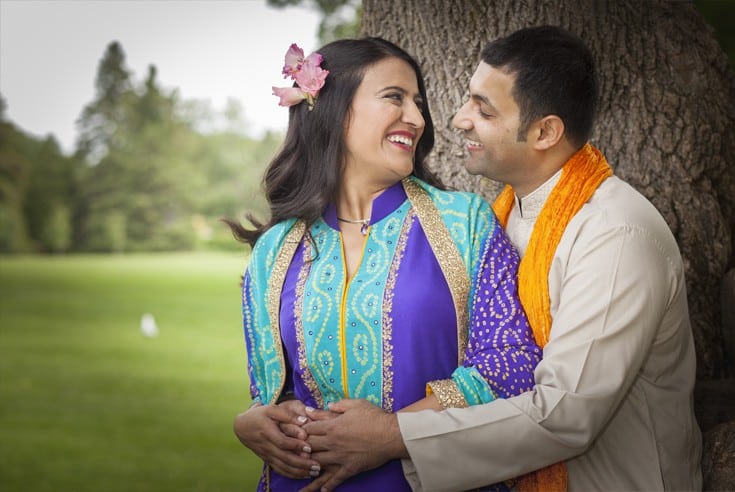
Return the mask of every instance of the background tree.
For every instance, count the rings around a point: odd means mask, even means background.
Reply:
[[[79,154],[93,164],[98,162],[109,149],[117,132],[118,125],[124,120],[125,100],[131,93],[132,86],[130,70],[125,66],[125,55],[121,45],[116,41],[109,44],[99,64],[95,82],[96,95],[94,100],[84,108],[80,117],[77,121],[77,127],[79,134],[77,141],[77,150]]]
[[[727,268],[734,266],[732,240],[735,206],[735,144],[731,130],[735,125],[735,77],[710,29],[691,3],[662,1],[624,2],[526,0],[520,3],[513,0],[448,2],[440,0],[404,0],[391,2],[364,0],[362,32],[396,41],[422,61],[438,135],[431,165],[445,181],[457,187],[478,191],[492,201],[499,190],[499,184],[469,176],[462,166],[462,137],[451,128],[451,117],[466,97],[469,78],[478,62],[481,49],[487,41],[523,27],[542,24],[558,24],[580,35],[590,46],[598,62],[601,85],[600,112],[592,140],[606,154],[616,173],[646,195],[663,214],[678,241],[685,260],[692,323],[698,355],[698,376],[704,379],[719,378],[729,374],[719,307],[719,286]]]
[[[362,5],[361,7],[361,0],[312,0],[308,2],[304,2],[304,0],[267,0],[268,4],[275,7],[282,8],[289,6],[303,4],[310,5],[319,10],[322,16],[318,29],[318,36],[320,44],[325,44],[333,40],[343,38],[353,37],[357,35],[360,29]]]
[[[685,264],[690,312],[698,359],[695,405],[705,441],[703,468],[705,489],[732,490],[735,485],[735,453],[732,446],[735,439],[735,385],[732,379],[735,327],[723,328],[722,312],[734,312],[735,286],[733,235],[735,228],[735,138],[731,135],[735,124],[735,76],[713,34],[691,2],[656,0],[637,2],[567,0],[552,2],[545,0],[472,0],[447,2],[442,0],[363,1],[362,33],[382,36],[403,46],[421,61],[438,134],[431,167],[448,183],[458,188],[478,191],[492,201],[500,190],[499,184],[469,176],[462,167],[462,137],[451,128],[451,117],[467,95],[468,81],[477,64],[482,46],[489,40],[527,26],[556,23],[578,34],[588,43],[597,59],[601,83],[600,111],[592,140],[605,154],[618,175],[629,182],[653,202],[666,219],[679,244]]]
[[[65,252],[72,246],[73,228],[71,212],[75,203],[78,191],[78,176],[83,163],[73,157],[64,156],[56,140],[50,136],[43,140],[32,145],[28,161],[28,180],[23,193],[23,212],[29,236],[34,242],[36,251],[59,253]]]
[[[23,190],[27,184],[29,171],[29,164],[26,156],[27,140],[5,117],[5,101],[0,97],[0,253],[12,253],[26,250],[28,246],[28,241],[25,222],[23,215]]]
[[[77,178],[81,163],[72,157],[64,156],[55,139],[51,136],[41,139],[27,135],[4,118],[0,103],[0,252],[6,253],[49,252],[63,252],[71,248],[72,230],[71,211],[77,189]]]

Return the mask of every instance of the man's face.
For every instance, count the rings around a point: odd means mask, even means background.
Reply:
[[[527,138],[523,141],[519,141],[520,111],[512,93],[515,81],[515,76],[481,61],[470,81],[470,98],[459,110],[453,120],[453,125],[465,132],[466,148],[470,156],[464,164],[469,173],[482,175],[491,179],[510,184],[516,189],[528,180],[533,170],[533,154]]]

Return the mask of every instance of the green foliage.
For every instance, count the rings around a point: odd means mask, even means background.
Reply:
[[[225,127],[216,131],[203,131],[215,111],[205,103],[180,100],[177,92],[161,89],[155,66],[150,66],[143,82],[135,81],[125,63],[124,51],[118,42],[108,45],[98,68],[95,98],[83,109],[77,122],[79,133],[77,152],[72,156],[65,156],[52,136],[42,140],[25,134],[4,118],[4,101],[0,96],[0,253],[39,252],[51,253],[88,252],[170,251],[217,248],[242,251],[242,247],[219,219],[224,216],[232,218],[242,217],[247,210],[267,220],[268,210],[261,188],[262,173],[283,139],[282,135],[270,133],[257,140],[243,134],[247,127],[241,106],[233,99],[224,110]]]
[[[72,238],[71,215],[67,207],[61,205],[53,207],[44,224],[39,237],[45,250],[55,253],[64,253],[70,248]]]
[[[238,282],[246,264],[243,254],[180,254],[43,257],[16,256],[0,258],[0,375],[0,436],[0,483],[4,492],[89,491],[123,492],[136,491],[219,492],[254,490],[262,466],[256,456],[240,445],[231,430],[232,418],[249,404]],[[143,337],[139,326],[142,313],[152,313],[160,330],[157,338]]]
[[[259,142],[234,131],[242,129],[241,108],[232,102],[227,109],[229,130],[206,134],[199,131],[196,115],[208,115],[210,110],[182,102],[175,91],[168,92],[160,88],[155,67],[151,66],[144,82],[138,87],[128,77],[120,47],[114,43],[108,49],[99,71],[112,70],[112,75],[98,74],[97,81],[116,81],[119,86],[131,85],[133,89],[121,92],[98,89],[98,98],[85,108],[79,122],[82,133],[81,143],[96,141],[95,145],[80,145],[80,152],[90,164],[83,177],[78,249],[90,251],[138,251],[185,250],[205,246],[211,235],[204,230],[212,228],[220,216],[237,216],[244,205],[259,212],[265,210],[264,200],[257,184],[277,145],[271,135]],[[108,216],[121,212],[125,219],[122,231],[119,220],[107,221]],[[194,228],[194,217],[204,217],[205,227]]]
[[[361,24],[362,4],[362,0],[313,0],[309,1],[301,0],[267,0],[269,5],[280,8],[284,8],[290,6],[307,4],[312,6],[321,12],[323,16],[319,26],[318,36],[321,44],[325,44],[336,39],[350,38],[358,36]]]

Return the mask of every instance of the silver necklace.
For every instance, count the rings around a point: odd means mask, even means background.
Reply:
[[[338,221],[354,224],[362,224],[361,229],[360,227],[360,232],[363,236],[367,235],[369,225],[370,225],[370,218],[364,219],[358,219],[354,220],[350,219],[344,219],[337,216]]]

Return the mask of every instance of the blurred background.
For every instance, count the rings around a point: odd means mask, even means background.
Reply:
[[[260,189],[262,173],[284,136],[288,113],[271,94],[271,86],[286,86],[281,73],[285,51],[295,41],[307,54],[329,40],[359,33],[360,0],[122,1],[0,0],[0,469],[0,491],[253,491],[262,464],[238,443],[231,430],[232,417],[249,405],[245,352],[242,337],[239,283],[249,252],[233,239],[219,217],[241,218],[246,211],[265,219],[267,208]],[[735,1],[712,0],[695,2],[733,62]]]
[[[240,306],[240,280],[250,252],[234,239],[219,217],[241,218],[247,210],[265,219],[267,210],[260,188],[262,172],[283,138],[289,110],[280,106],[270,87],[287,85],[281,73],[287,47],[295,42],[309,54],[322,42],[353,33],[359,21],[357,4],[280,1],[0,1],[0,437],[0,489],[4,491],[254,491],[262,464],[238,442],[231,430],[232,418],[250,404]]]

